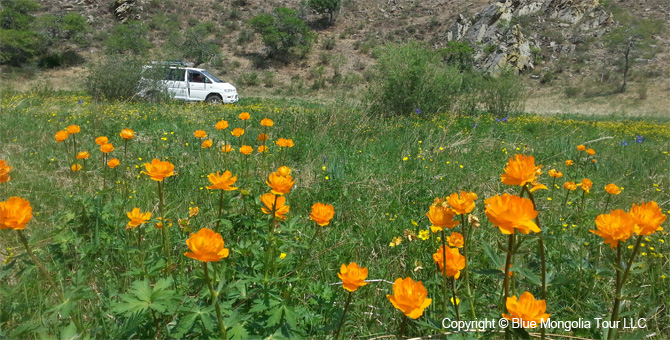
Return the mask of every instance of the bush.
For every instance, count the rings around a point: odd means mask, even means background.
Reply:
[[[298,17],[296,11],[285,7],[278,7],[273,10],[273,14],[261,14],[251,19],[249,23],[257,33],[261,35],[263,42],[268,50],[268,56],[288,60],[290,57],[295,56],[302,58],[308,54],[310,50],[314,39],[314,35],[304,21]]]
[[[334,23],[334,14],[341,6],[341,0],[308,0],[308,4],[311,9],[320,14],[327,14],[329,17],[329,23]]]
[[[480,100],[483,104],[486,111],[500,117],[504,117],[509,113],[517,113],[522,111],[525,103],[525,89],[519,79],[518,75],[511,71],[502,71],[497,78],[486,78],[481,90],[482,96]]]
[[[112,33],[107,38],[104,43],[108,54],[130,54],[138,56],[141,55],[146,55],[151,47],[151,45],[147,39],[148,33],[148,29],[141,22],[135,21],[126,21],[125,23],[116,25],[112,30]]]
[[[140,82],[142,78],[142,73],[143,67],[146,63],[136,58],[130,57],[107,57],[106,59],[89,67],[85,85],[87,92],[92,96],[94,100],[131,100],[135,99],[137,94],[140,90]]]
[[[181,44],[182,58],[193,61],[196,67],[197,66],[208,61],[220,51],[220,48],[216,41],[210,37],[214,27],[213,23],[202,23],[188,29],[184,33],[184,38],[182,46]]]

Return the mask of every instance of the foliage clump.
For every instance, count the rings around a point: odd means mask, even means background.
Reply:
[[[249,22],[255,31],[261,35],[262,40],[268,51],[268,56],[279,59],[286,60],[290,57],[295,56],[302,58],[308,54],[314,41],[314,34],[303,19],[299,18],[295,10],[283,7],[278,7],[273,10],[272,14],[263,14],[253,17]]]

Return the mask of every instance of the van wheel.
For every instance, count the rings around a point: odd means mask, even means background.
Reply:
[[[222,98],[221,96],[216,94],[211,94],[213,95],[209,95],[206,99],[206,103],[207,102],[211,104],[221,104],[222,102]]]

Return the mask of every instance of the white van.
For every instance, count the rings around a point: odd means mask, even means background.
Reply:
[[[181,66],[165,65],[165,73],[162,80],[159,80],[159,86],[175,99],[192,102],[195,101],[205,101],[212,104],[225,103],[234,103],[238,102],[238,94],[236,88],[232,85],[219,79],[204,69]],[[138,95],[143,97],[147,95],[147,88],[143,88]],[[144,68],[153,68],[155,64],[147,67]]]

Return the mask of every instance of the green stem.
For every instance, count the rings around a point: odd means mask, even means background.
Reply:
[[[218,293],[215,292],[209,277],[208,268],[208,262],[203,262],[204,271],[205,277],[206,282],[209,289],[211,298],[212,298],[212,302],[215,307],[219,327],[221,334],[221,339],[227,339],[227,334],[226,330],[221,313],[218,301]]]
[[[219,204],[219,208],[216,226],[215,229],[218,233],[219,231],[219,227],[222,213],[223,205],[224,190],[222,189],[221,188],[220,200]]]
[[[503,310],[503,314],[506,310],[505,309],[506,302],[509,295],[509,272],[510,266],[512,259],[515,240],[515,234],[511,233],[508,238],[508,247],[505,266],[504,271],[504,280],[503,284],[504,288]]]
[[[345,306],[341,319],[333,339],[337,340],[339,336],[340,332],[345,321],[346,314],[349,308],[351,300],[353,293],[349,291],[348,296],[345,305]]]
[[[541,267],[542,299],[546,301],[546,259],[541,226],[539,218],[539,212],[535,219],[535,222],[540,231],[538,234],[538,252],[540,253],[541,263]],[[533,205],[533,209],[537,211],[537,207],[533,195],[526,184],[524,188],[527,193],[529,198]],[[546,331],[544,327],[541,327],[541,339],[544,340]]]
[[[465,259],[465,264],[464,271],[466,284],[466,288],[470,305],[472,316],[472,320],[476,320],[476,315],[474,305],[473,295],[470,286],[468,263],[468,258],[467,251],[469,243],[469,239],[471,227],[466,229],[465,218],[465,214],[461,214],[461,220],[462,228],[465,240],[463,247],[463,255]]]
[[[402,338],[404,335],[406,328],[406,326],[408,318],[406,315],[403,315],[404,318],[403,319],[399,333],[399,338]]]
[[[158,181],[159,193],[159,207],[161,216],[161,220],[162,228],[161,228],[163,239],[164,246],[164,250],[167,260],[166,275],[170,271],[171,263],[171,254],[169,245],[170,243],[169,238],[169,234],[167,230],[168,225],[165,219],[164,210],[164,188],[165,184],[163,179],[162,181]]]
[[[611,320],[611,325],[615,325],[615,322],[618,321],[618,315],[620,306],[621,296],[621,291],[624,284],[630,272],[633,262],[638,250],[642,240],[642,235],[638,235],[637,241],[633,249],[633,251],[623,271],[623,275],[619,281],[619,271],[621,264],[621,243],[617,243],[617,282]],[[608,339],[613,339],[618,328],[619,327],[614,327],[609,329],[608,334]]]
[[[447,302],[449,298],[447,292],[447,276],[445,275],[446,269],[446,240],[445,233],[444,229],[442,229],[441,238],[442,243],[443,261],[443,266],[440,274],[443,276],[443,283],[442,287],[443,291],[443,312],[445,316],[447,312]]]
[[[270,257],[273,252],[274,240],[274,229],[275,217],[277,198],[276,194],[272,207],[270,217],[268,232],[268,242],[265,259],[265,277],[264,281],[267,282],[270,265]]]
[[[606,214],[607,212],[608,206],[610,202],[611,198],[612,195],[608,193],[607,196],[607,198],[605,208],[603,214]]]
[[[455,277],[452,277],[451,283],[452,293],[453,304],[454,306],[456,316],[458,321],[460,321],[460,319],[458,307],[458,303],[456,294],[455,281]]]

